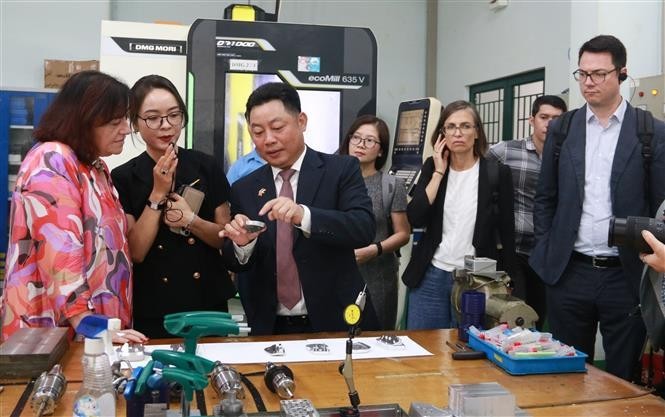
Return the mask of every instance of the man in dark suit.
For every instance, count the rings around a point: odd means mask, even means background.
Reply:
[[[284,83],[269,83],[258,88],[249,96],[245,114],[253,141],[259,154],[268,164],[232,184],[231,203],[234,218],[219,235],[228,238],[223,249],[223,257],[232,270],[248,272],[238,286],[253,334],[278,334],[345,330],[343,315],[344,308],[355,301],[364,284],[355,261],[354,249],[370,244],[376,232],[371,201],[367,193],[356,158],[320,153],[306,147],[303,139],[308,117],[301,110],[298,94],[294,88]],[[364,328],[376,328],[376,317],[369,301],[365,307]],[[248,220],[262,220],[268,227],[258,232],[247,231],[245,227]]]
[[[603,341],[607,371],[628,380],[632,380],[645,338],[645,329],[640,316],[638,290],[642,266],[636,251],[626,247],[608,247],[608,234],[611,217],[654,216],[658,206],[665,196],[665,124],[655,121],[655,134],[651,142],[652,155],[648,187],[641,146],[637,134],[636,110],[620,96],[620,83],[627,78],[625,46],[613,36],[601,35],[586,42],[579,50],[578,69],[574,73],[586,102],[572,117],[567,137],[563,143],[556,163],[554,132],[558,131],[561,118],[551,124],[544,150],[541,175],[535,199],[535,230],[536,244],[529,263],[547,285],[548,318],[553,336],[589,355],[589,362],[593,360],[596,329],[599,323]]]

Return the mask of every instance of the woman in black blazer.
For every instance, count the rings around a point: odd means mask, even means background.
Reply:
[[[496,259],[500,267],[510,269],[514,248],[513,191],[510,168],[502,165],[491,167],[495,162],[483,158],[488,146],[480,117],[473,105],[465,101],[457,101],[448,105],[442,113],[437,131],[432,138],[433,156],[425,161],[412,199],[407,208],[408,219],[412,227],[427,228],[418,244],[414,245],[411,259],[403,275],[403,281],[410,288],[407,325],[408,329],[448,328],[456,326],[451,300],[454,269],[462,268],[465,254]],[[498,180],[490,180],[491,171],[498,175]],[[504,247],[500,252],[496,246],[500,244]]]

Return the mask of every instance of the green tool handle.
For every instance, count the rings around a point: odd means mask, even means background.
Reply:
[[[177,320],[192,317],[210,317],[230,319],[233,318],[231,314],[226,312],[212,311],[191,311],[189,312],[183,312],[168,314],[164,316],[164,321]]]
[[[208,375],[214,367],[215,363],[209,360],[190,353],[171,351],[173,350],[156,350],[152,352],[153,360],[159,361],[165,365],[172,365],[179,369],[195,371],[203,375]]]
[[[203,390],[208,384],[208,377],[200,374],[195,371],[191,371],[174,368],[165,368],[162,372],[162,376],[164,380],[179,382],[182,386],[186,401],[192,401],[193,397],[193,392],[196,390]]]
[[[239,334],[240,329],[237,323],[231,319],[225,318],[221,314],[213,315],[208,314],[206,315],[196,315],[165,319],[164,324],[164,328],[171,334],[184,338],[185,352],[194,354],[196,350],[196,345],[199,338],[206,336],[225,336],[229,334]]]
[[[146,385],[148,379],[152,373],[154,365],[154,361],[150,360],[143,369],[138,378],[136,382],[134,393],[138,395],[142,395],[145,391]]]

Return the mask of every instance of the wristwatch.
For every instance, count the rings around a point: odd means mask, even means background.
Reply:
[[[162,210],[165,204],[163,200],[158,202],[154,202],[148,199],[146,202],[146,206],[153,210],[160,211]]]

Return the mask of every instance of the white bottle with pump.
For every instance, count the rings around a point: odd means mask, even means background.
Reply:
[[[117,353],[114,348],[112,340],[113,334],[114,334],[121,329],[121,322],[119,318],[108,318],[107,331],[103,333],[102,338],[105,344],[105,352],[107,355],[111,364],[119,359]]]
[[[112,384],[112,374],[109,359],[105,352],[105,344],[103,339],[97,339],[85,338],[85,351],[82,362],[83,364],[83,382],[81,388],[75,397],[73,415],[75,417],[86,417],[97,416],[101,417],[110,416],[115,416],[116,412],[116,400]]]

